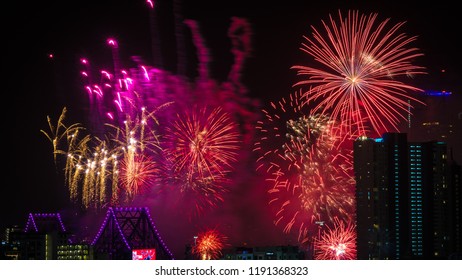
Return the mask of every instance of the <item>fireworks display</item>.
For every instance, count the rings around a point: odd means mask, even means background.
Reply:
[[[248,90],[240,81],[241,70],[251,50],[250,44],[251,30],[247,21],[233,16],[228,32],[231,44],[231,53],[234,57],[227,79],[221,83],[211,78],[209,68],[212,58],[201,32],[199,23],[193,20],[186,20],[182,23],[177,23],[177,40],[184,41],[182,36],[188,27],[197,52],[197,78],[186,76],[182,70],[175,74],[161,68],[161,51],[155,47],[156,66],[150,66],[137,56],[132,57],[135,66],[125,67],[118,41],[112,37],[106,40],[112,55],[112,69],[96,69],[89,58],[81,58],[83,85],[88,103],[88,125],[75,124],[70,126],[64,126],[65,111],[54,128],[49,117],[50,132],[42,131],[52,143],[56,163],[58,154],[66,155],[65,174],[71,200],[82,204],[85,209],[98,209],[130,203],[139,196],[154,197],[161,191],[168,191],[189,217],[197,216],[219,205],[224,201],[224,194],[229,192],[238,160],[250,162],[251,149],[247,149],[253,139],[253,122],[257,118],[256,103],[246,96]],[[179,63],[185,58],[182,47],[178,46]],[[154,16],[155,5],[148,5],[150,15]],[[177,65],[184,70],[185,65]],[[85,129],[88,134],[81,133]]]
[[[304,90],[305,100],[312,108],[312,113],[327,114],[333,119],[344,123],[346,129],[351,128],[363,135],[368,124],[379,137],[386,131],[398,130],[397,125],[400,121],[406,121],[410,111],[408,100],[421,102],[406,92],[423,90],[400,81],[399,78],[409,78],[419,74],[424,74],[424,68],[413,64],[413,60],[423,55],[417,48],[407,47],[416,39],[398,31],[404,23],[399,23],[387,29],[390,19],[378,23],[377,14],[364,15],[356,11],[349,11],[345,18],[339,10],[339,22],[331,15],[328,22],[323,21],[324,33],[313,27],[312,37],[304,36],[306,42],[302,44],[301,50],[313,58],[314,62],[307,65],[296,65],[292,67],[302,79],[295,85],[309,87]],[[363,120],[367,119],[367,126]]]
[[[195,210],[193,214],[198,214],[211,206],[215,206],[223,200],[223,194],[228,188],[229,174],[233,171],[241,143],[238,127],[220,107],[210,111],[205,108],[199,108],[185,115],[179,114],[173,124],[167,128],[164,152],[167,158],[168,170],[165,177],[164,184],[178,186],[181,196],[190,199],[194,196]]]
[[[360,135],[369,135],[370,131],[379,135],[391,129],[397,130],[397,125],[401,119],[405,121],[409,112],[410,100],[421,102],[405,93],[409,91],[422,91],[397,79],[425,73],[423,67],[413,65],[412,61],[422,55],[416,48],[405,48],[416,39],[397,32],[403,23],[398,24],[387,30],[388,20],[376,25],[377,14],[366,16],[356,11],[349,11],[345,19],[339,10],[340,23],[331,16],[329,22],[323,22],[325,34],[313,27],[312,37],[305,36],[306,43],[302,44],[301,50],[309,55],[315,61],[307,66],[297,65],[292,67],[302,79],[293,86],[299,89],[294,93],[275,102],[263,110],[264,120],[258,122],[257,128],[260,132],[260,139],[256,142],[254,151],[259,154],[257,170],[263,171],[269,184],[268,192],[270,196],[269,204],[275,206],[275,224],[282,226],[285,233],[297,232],[300,244],[308,244],[316,234],[316,223],[324,223],[330,228],[345,229],[344,223],[354,220],[355,210],[354,188],[355,184],[352,162],[352,142]]]
[[[355,206],[355,183],[353,169],[353,140],[372,131],[378,134],[395,129],[401,120],[406,120],[410,109],[409,100],[421,102],[406,93],[421,90],[397,79],[425,73],[423,67],[413,65],[412,61],[422,55],[417,48],[406,48],[416,39],[398,32],[403,22],[386,29],[389,19],[378,23],[376,14],[362,15],[356,11],[349,11],[345,18],[339,11],[339,23],[331,15],[328,22],[323,21],[324,33],[313,27],[311,37],[306,36],[301,48],[314,61],[293,66],[301,80],[295,83],[296,91],[265,106],[262,114],[256,113],[259,102],[247,97],[248,90],[241,81],[242,68],[251,51],[251,28],[246,20],[234,17],[228,30],[233,61],[225,81],[220,82],[212,78],[209,67],[212,59],[198,21],[187,19],[175,25],[178,54],[177,74],[160,68],[164,61],[158,46],[153,50],[155,65],[150,67],[140,56],[132,56],[131,67],[125,67],[118,41],[114,38],[106,39],[112,55],[112,69],[96,69],[87,58],[81,58],[83,86],[87,102],[87,126],[80,123],[66,125],[66,107],[55,124],[48,116],[49,131],[41,130],[51,143],[55,165],[61,164],[60,158],[64,159],[64,175],[71,201],[81,204],[84,209],[101,209],[111,206],[126,205],[143,196],[158,204],[162,196],[156,196],[162,191],[168,192],[168,198],[176,200],[179,212],[188,217],[198,217],[220,207],[238,183],[240,172],[257,171],[264,177],[269,213],[276,227],[282,229],[283,234],[296,234],[299,245],[314,243],[315,259],[356,259]],[[202,260],[219,259],[228,239],[217,230],[207,230],[197,235],[191,252]],[[196,52],[197,77],[186,76],[184,45],[184,31],[188,31]],[[155,5],[149,1],[152,27],[156,27],[154,16]],[[170,200],[162,203],[172,204]]]
[[[227,173],[227,169],[232,169],[233,164],[236,160],[237,152],[239,148],[239,136],[236,123],[235,125],[226,114],[222,114],[220,108],[208,113],[206,109],[201,109],[198,113],[194,112],[189,116],[184,117],[179,115],[172,128],[168,129],[166,138],[169,144],[168,153],[172,159],[175,168],[174,172],[179,173],[186,173],[188,180],[192,180],[192,177],[198,177],[198,180],[214,180],[222,176]]]
[[[300,105],[300,94],[296,93],[276,104],[272,104],[272,110],[265,110],[266,120],[260,122],[258,128],[262,133],[261,139],[256,143],[255,150],[263,154],[258,160],[258,168],[265,171],[268,177],[270,199],[270,204],[277,206],[275,224],[284,226],[284,232],[289,233],[295,230],[298,234],[298,240],[302,243],[307,242],[310,237],[310,231],[316,221],[324,221],[328,223],[333,223],[335,217],[347,218],[354,214],[354,182],[352,166],[352,151],[347,145],[349,137],[340,133],[345,130],[326,116],[304,114],[304,107]],[[273,151],[268,148],[273,147],[275,142],[279,145]]]
[[[210,229],[205,231],[198,234],[195,241],[195,244],[192,249],[192,253],[202,260],[211,260],[218,259],[222,255],[222,251],[227,245],[227,237],[222,234],[216,229]]]
[[[322,231],[319,237],[315,239],[314,248],[316,260],[352,260],[356,259],[356,228],[352,221],[345,222],[335,218],[335,222],[332,227],[326,226],[327,228]]]
[[[143,108],[141,116],[133,120],[127,118],[123,127],[107,124],[108,131],[105,139],[83,135],[79,132],[84,130],[80,124],[65,126],[65,120],[67,109],[64,108],[56,126],[53,125],[50,117],[48,117],[50,132],[42,131],[53,144],[54,154],[66,155],[65,172],[66,182],[68,186],[71,200],[80,203],[86,208],[100,209],[110,205],[116,205],[122,202],[130,202],[137,195],[156,185],[158,158],[161,154],[161,149],[156,130],[156,122],[153,112],[147,112]]]

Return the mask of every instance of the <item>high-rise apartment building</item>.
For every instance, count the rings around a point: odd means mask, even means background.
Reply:
[[[356,183],[357,221],[357,251],[358,259],[435,259],[446,258],[457,250],[454,245],[458,238],[455,233],[456,228],[460,228],[460,219],[457,221],[455,206],[460,205],[450,193],[460,191],[460,186],[454,186],[448,159],[447,146],[444,142],[429,141],[425,142],[408,142],[406,133],[385,133],[382,138],[373,139],[365,137],[358,138],[354,144],[354,164]]]
[[[401,259],[406,253],[408,238],[406,237],[408,224],[408,214],[406,201],[407,191],[408,180],[407,171],[407,143],[406,134],[394,133],[385,133],[382,138],[372,139],[363,136],[354,143],[354,164],[356,181],[357,215],[357,227],[358,241],[357,246],[359,259]],[[368,244],[366,249],[365,244]]]
[[[450,167],[449,188],[449,209],[450,209],[448,218],[452,221],[456,221],[449,226],[451,231],[450,238],[450,248],[453,248],[452,252],[449,256],[449,258],[462,259],[462,195],[461,176],[462,174],[461,165],[451,159]]]

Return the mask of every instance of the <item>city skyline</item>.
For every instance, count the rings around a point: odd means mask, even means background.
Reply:
[[[108,35],[117,37],[125,63],[130,56],[139,56],[152,66],[151,41],[149,14],[143,0],[135,4],[120,0],[117,5],[97,6],[86,2],[66,15],[61,13],[61,5],[55,2],[53,7],[30,5],[21,12],[18,8],[18,20],[30,17],[28,21],[16,23],[16,30],[8,44],[15,55],[11,57],[10,73],[14,82],[12,90],[17,93],[14,100],[19,116],[13,123],[16,137],[11,138],[12,147],[20,147],[18,154],[13,154],[11,174],[15,174],[18,187],[11,186],[3,197],[8,201],[15,201],[12,208],[3,200],[2,207],[1,226],[24,223],[27,212],[53,212],[69,209],[70,205],[60,166],[54,167],[50,143],[39,132],[47,127],[46,116],[57,119],[63,107],[68,107],[71,122],[85,122],[87,108],[83,108],[85,97],[82,84],[79,80],[78,58],[82,55],[87,55],[105,67],[111,67],[111,50],[104,45]],[[439,20],[435,19],[429,8],[418,7],[422,12],[411,15],[409,11],[417,7],[401,5],[399,9],[390,4],[373,4],[362,6],[361,0],[349,7],[335,2],[323,5],[306,7],[298,3],[291,2],[279,9],[267,4],[258,11],[238,1],[225,9],[208,2],[184,5],[185,15],[197,20],[211,53],[212,65],[210,72],[217,81],[225,80],[232,60],[227,35],[231,17],[236,16],[248,19],[252,27],[252,54],[241,73],[243,84],[249,89],[248,94],[262,105],[267,106],[269,102],[290,94],[297,79],[290,67],[301,61],[303,54],[299,49],[303,36],[310,34],[309,25],[320,26],[321,20],[327,19],[329,13],[336,15],[338,9],[358,9],[363,13],[376,12],[381,19],[390,18],[394,22],[406,21],[404,27],[407,34],[419,36],[415,44],[425,54],[420,64],[426,66],[429,74],[415,79],[422,88],[430,90],[447,90],[460,96],[460,68],[455,62],[460,56],[456,43],[450,39],[457,25],[453,10],[441,11]],[[178,240],[189,240],[202,227],[213,226],[227,220],[223,225],[232,234],[233,242],[263,243],[267,242],[296,243],[296,236],[284,234],[280,228],[273,225],[273,217],[267,213],[262,181],[253,170],[242,179],[248,182],[226,197],[227,204],[195,222]],[[157,210],[162,236],[168,236],[183,229],[177,225],[172,226],[169,221],[177,219],[187,222],[181,213],[171,214],[171,206]],[[27,54],[16,51],[14,44],[39,44]],[[172,52],[167,50],[165,59],[168,70],[176,70]],[[149,199],[142,203],[150,203],[154,209],[163,205]],[[99,218],[101,213],[91,213],[83,219]],[[172,37],[160,43],[168,46]],[[46,57],[53,53],[55,58]],[[267,235],[269,230],[274,237]]]

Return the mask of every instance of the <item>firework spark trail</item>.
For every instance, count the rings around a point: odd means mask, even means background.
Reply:
[[[114,170],[117,174],[113,176],[113,180],[118,180],[112,184],[112,203],[121,203],[122,198],[127,202],[131,201],[139,194],[145,193],[151,188],[155,188],[158,178],[158,165],[162,153],[162,149],[158,132],[158,121],[156,117],[158,110],[166,107],[170,104],[164,104],[166,105],[154,111],[148,111],[144,108],[141,108],[141,114],[136,116],[133,120],[129,115],[125,119],[124,126],[120,127],[115,125],[107,124],[111,131],[108,135],[108,141],[112,148],[112,153],[111,157]]]
[[[346,145],[355,135],[342,135],[340,131],[346,131],[342,126],[337,124],[327,116],[319,115],[311,115],[305,113],[300,94],[296,92],[287,99],[283,98],[277,105],[273,103],[272,110],[265,110],[266,120],[261,122],[257,128],[261,131],[262,136],[255,146],[255,151],[260,153],[258,169],[262,170],[270,177],[266,180],[272,185],[268,192],[271,196],[270,205],[276,205],[275,224],[284,226],[284,232],[289,233],[295,230],[298,234],[299,243],[304,243],[310,238],[309,233],[315,222],[321,220],[332,223],[335,216],[346,219],[354,214],[354,181],[352,169],[352,150]]]
[[[65,124],[65,120],[68,108],[64,107],[58,120],[56,126],[53,125],[50,116],[47,117],[48,124],[50,131],[49,133],[43,130],[40,131],[51,141],[53,148],[54,161],[57,165],[57,156],[62,155],[66,157],[65,170],[65,180],[69,188],[70,198],[74,201],[78,199],[79,186],[78,183],[80,179],[88,173],[82,174],[81,171],[83,170],[84,158],[88,157],[88,144],[91,140],[90,136],[87,135],[80,139],[79,135],[84,128],[78,123],[67,126]],[[83,203],[88,203],[86,198],[90,196],[86,193],[84,196]],[[87,191],[87,186],[84,184],[83,192]]]
[[[86,159],[82,190],[82,203],[87,208],[93,208],[97,209],[106,202],[106,196],[107,186],[106,181],[111,171],[110,166],[110,161],[111,157],[109,156],[110,152],[106,142],[102,141],[94,147],[88,147],[90,154]]]
[[[413,60],[423,55],[417,48],[408,48],[409,44],[416,40],[416,37],[407,37],[404,33],[397,33],[404,23],[399,23],[386,30],[389,19],[377,24],[377,14],[363,15],[356,11],[349,11],[345,19],[339,10],[339,23],[330,15],[329,22],[322,22],[326,33],[325,35],[312,26],[312,37],[303,36],[307,42],[302,44],[301,50],[311,56],[320,67],[297,65],[293,66],[299,76],[307,77],[298,82],[293,86],[310,86],[305,92],[306,103],[315,104],[312,113],[328,114],[333,119],[349,125],[345,128],[352,128],[364,134],[364,119],[368,119],[370,127],[379,135],[392,129],[398,130],[397,125],[400,121],[407,120],[406,115],[410,113],[408,100],[423,103],[406,93],[410,91],[421,91],[423,90],[397,80],[400,78],[413,76],[419,74],[425,74],[424,68],[412,64]]]
[[[126,197],[126,201],[130,201],[139,194],[145,193],[151,188],[155,188],[158,178],[158,166],[162,152],[161,144],[159,140],[160,136],[158,132],[158,121],[155,114],[161,109],[168,107],[171,104],[166,104],[157,110],[150,112],[141,107],[141,115],[132,120],[130,116],[125,119],[124,126],[120,127],[107,124],[113,129],[110,138],[118,149],[117,157],[121,159],[118,170],[118,181],[120,186]]]
[[[315,256],[314,256],[316,260],[355,260],[357,255],[356,242],[356,226],[351,221],[345,222],[336,218],[333,227],[326,226],[315,240],[314,244]]]
[[[78,134],[83,128],[77,124],[66,127],[64,123],[66,110],[63,110],[56,129],[48,119],[51,133],[42,131],[53,144],[55,154],[66,155],[66,165],[65,170],[66,180],[70,193],[71,201],[81,202],[84,207],[98,209],[110,204],[117,204],[133,200],[135,196],[155,186],[155,182],[157,170],[157,156],[162,153],[157,133],[157,120],[155,116],[156,111],[148,112],[143,109],[141,115],[133,120],[128,117],[123,127],[106,124],[109,128],[109,132],[105,135],[106,139],[93,138],[88,135],[82,136]],[[62,148],[67,146],[67,152]]]
[[[99,71],[101,75],[99,84],[91,84],[94,79],[91,75],[90,63],[88,59],[80,59],[85,69],[81,74],[85,79],[84,85],[89,97],[90,109],[90,122],[95,130],[97,128],[102,136],[105,132],[102,124],[110,123],[122,126],[127,118],[135,118],[145,106],[146,101],[156,91],[151,88],[150,95],[141,96],[139,92],[145,87],[145,83],[149,82],[153,75],[158,75],[147,66],[143,65],[139,58],[135,57],[133,59],[139,64],[139,68],[127,70],[121,68],[118,45],[115,39],[111,38],[106,40],[112,51],[113,55],[114,71],[103,70]],[[148,110],[154,110],[163,104],[168,102],[149,104]]]
[[[66,154],[65,151],[58,149],[61,145],[63,140],[67,141],[73,137],[73,135],[83,128],[81,125],[77,123],[69,126],[66,126],[64,123],[67,111],[67,107],[64,107],[57,122],[56,126],[52,124],[51,118],[47,115],[47,121],[49,128],[50,132],[46,132],[45,130],[39,130],[49,139],[53,146],[53,156],[55,164],[57,163],[57,155],[62,154]]]
[[[86,134],[81,140],[75,134],[73,138],[78,144],[74,146],[70,140],[67,144],[68,148],[66,168],[65,167],[66,183],[70,192],[70,200],[76,202],[80,202],[86,208],[97,208],[107,200],[107,181],[114,169],[113,163],[108,155],[112,152],[108,149],[107,143],[96,138],[92,138]]]
[[[198,234],[197,237],[195,247],[194,245],[192,249],[192,253],[202,260],[215,260],[219,258],[222,254],[222,250],[228,245],[227,242],[228,238],[215,229],[210,229],[205,231]]]

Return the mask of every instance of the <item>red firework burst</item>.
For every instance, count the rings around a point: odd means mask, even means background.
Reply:
[[[167,151],[171,157],[177,170],[188,170],[188,174],[197,174],[198,177],[205,178],[211,176],[212,178],[219,177],[215,174],[222,174],[227,173],[232,167],[231,163],[236,161],[237,152],[239,148],[239,135],[237,131],[237,125],[232,122],[227,113],[223,112],[219,107],[210,112],[206,109],[200,109],[196,112],[183,116],[178,115],[177,120],[169,130],[167,136],[170,147]]]
[[[298,240],[304,244],[309,238],[309,231],[314,226],[314,222],[320,220],[333,222],[335,216],[346,218],[354,214],[354,180],[352,164],[352,149],[346,146],[353,137],[343,133],[347,130],[338,125],[326,116],[304,114],[300,101],[300,95],[291,95],[289,101],[283,100],[277,105],[273,104],[272,110],[265,110],[266,120],[258,126],[263,135],[254,150],[262,152],[262,156],[256,160],[261,164],[257,167],[266,171],[271,187],[268,191],[271,197],[270,204],[276,206],[275,223],[284,226],[284,232],[289,233],[294,230],[298,232]],[[268,149],[276,144],[276,149]]]
[[[336,218],[332,228],[326,225],[320,236],[316,238],[314,243],[315,257],[316,260],[352,260],[356,259],[356,226],[351,222],[345,222]]]
[[[210,229],[198,234],[196,239],[196,243],[192,250],[192,253],[202,260],[210,260],[217,259],[221,256],[223,248],[227,245],[227,237],[222,234],[216,229]]]
[[[307,77],[294,85],[308,85],[309,89],[305,91],[306,102],[311,103],[318,101],[311,113],[330,114],[332,119],[339,120],[350,128],[357,130],[363,135],[364,129],[364,119],[368,119],[369,124],[379,136],[385,131],[397,130],[397,124],[401,121],[405,121],[409,111],[409,100],[421,102],[407,94],[408,91],[421,91],[423,90],[397,80],[402,77],[408,77],[418,74],[425,74],[423,67],[413,65],[412,60],[423,55],[415,48],[406,47],[417,38],[409,37],[402,33],[398,33],[399,28],[405,23],[399,23],[386,30],[389,19],[377,24],[377,14],[360,15],[358,11],[350,11],[345,19],[339,11],[339,24],[329,15],[330,24],[323,21],[326,36],[312,26],[312,38],[305,36],[306,43],[302,44],[301,50],[312,56],[319,67],[294,65],[292,68],[297,70],[298,75]]]
[[[237,126],[226,113],[219,108],[210,111],[202,107],[184,115],[178,115],[172,126],[167,127],[164,153],[170,166],[167,178],[168,183],[178,188],[182,195],[188,197],[189,201],[193,196],[195,207],[195,214],[201,212],[208,206],[215,206],[223,200],[222,196],[226,190],[227,176],[234,170],[233,163],[236,162],[241,141]]]

